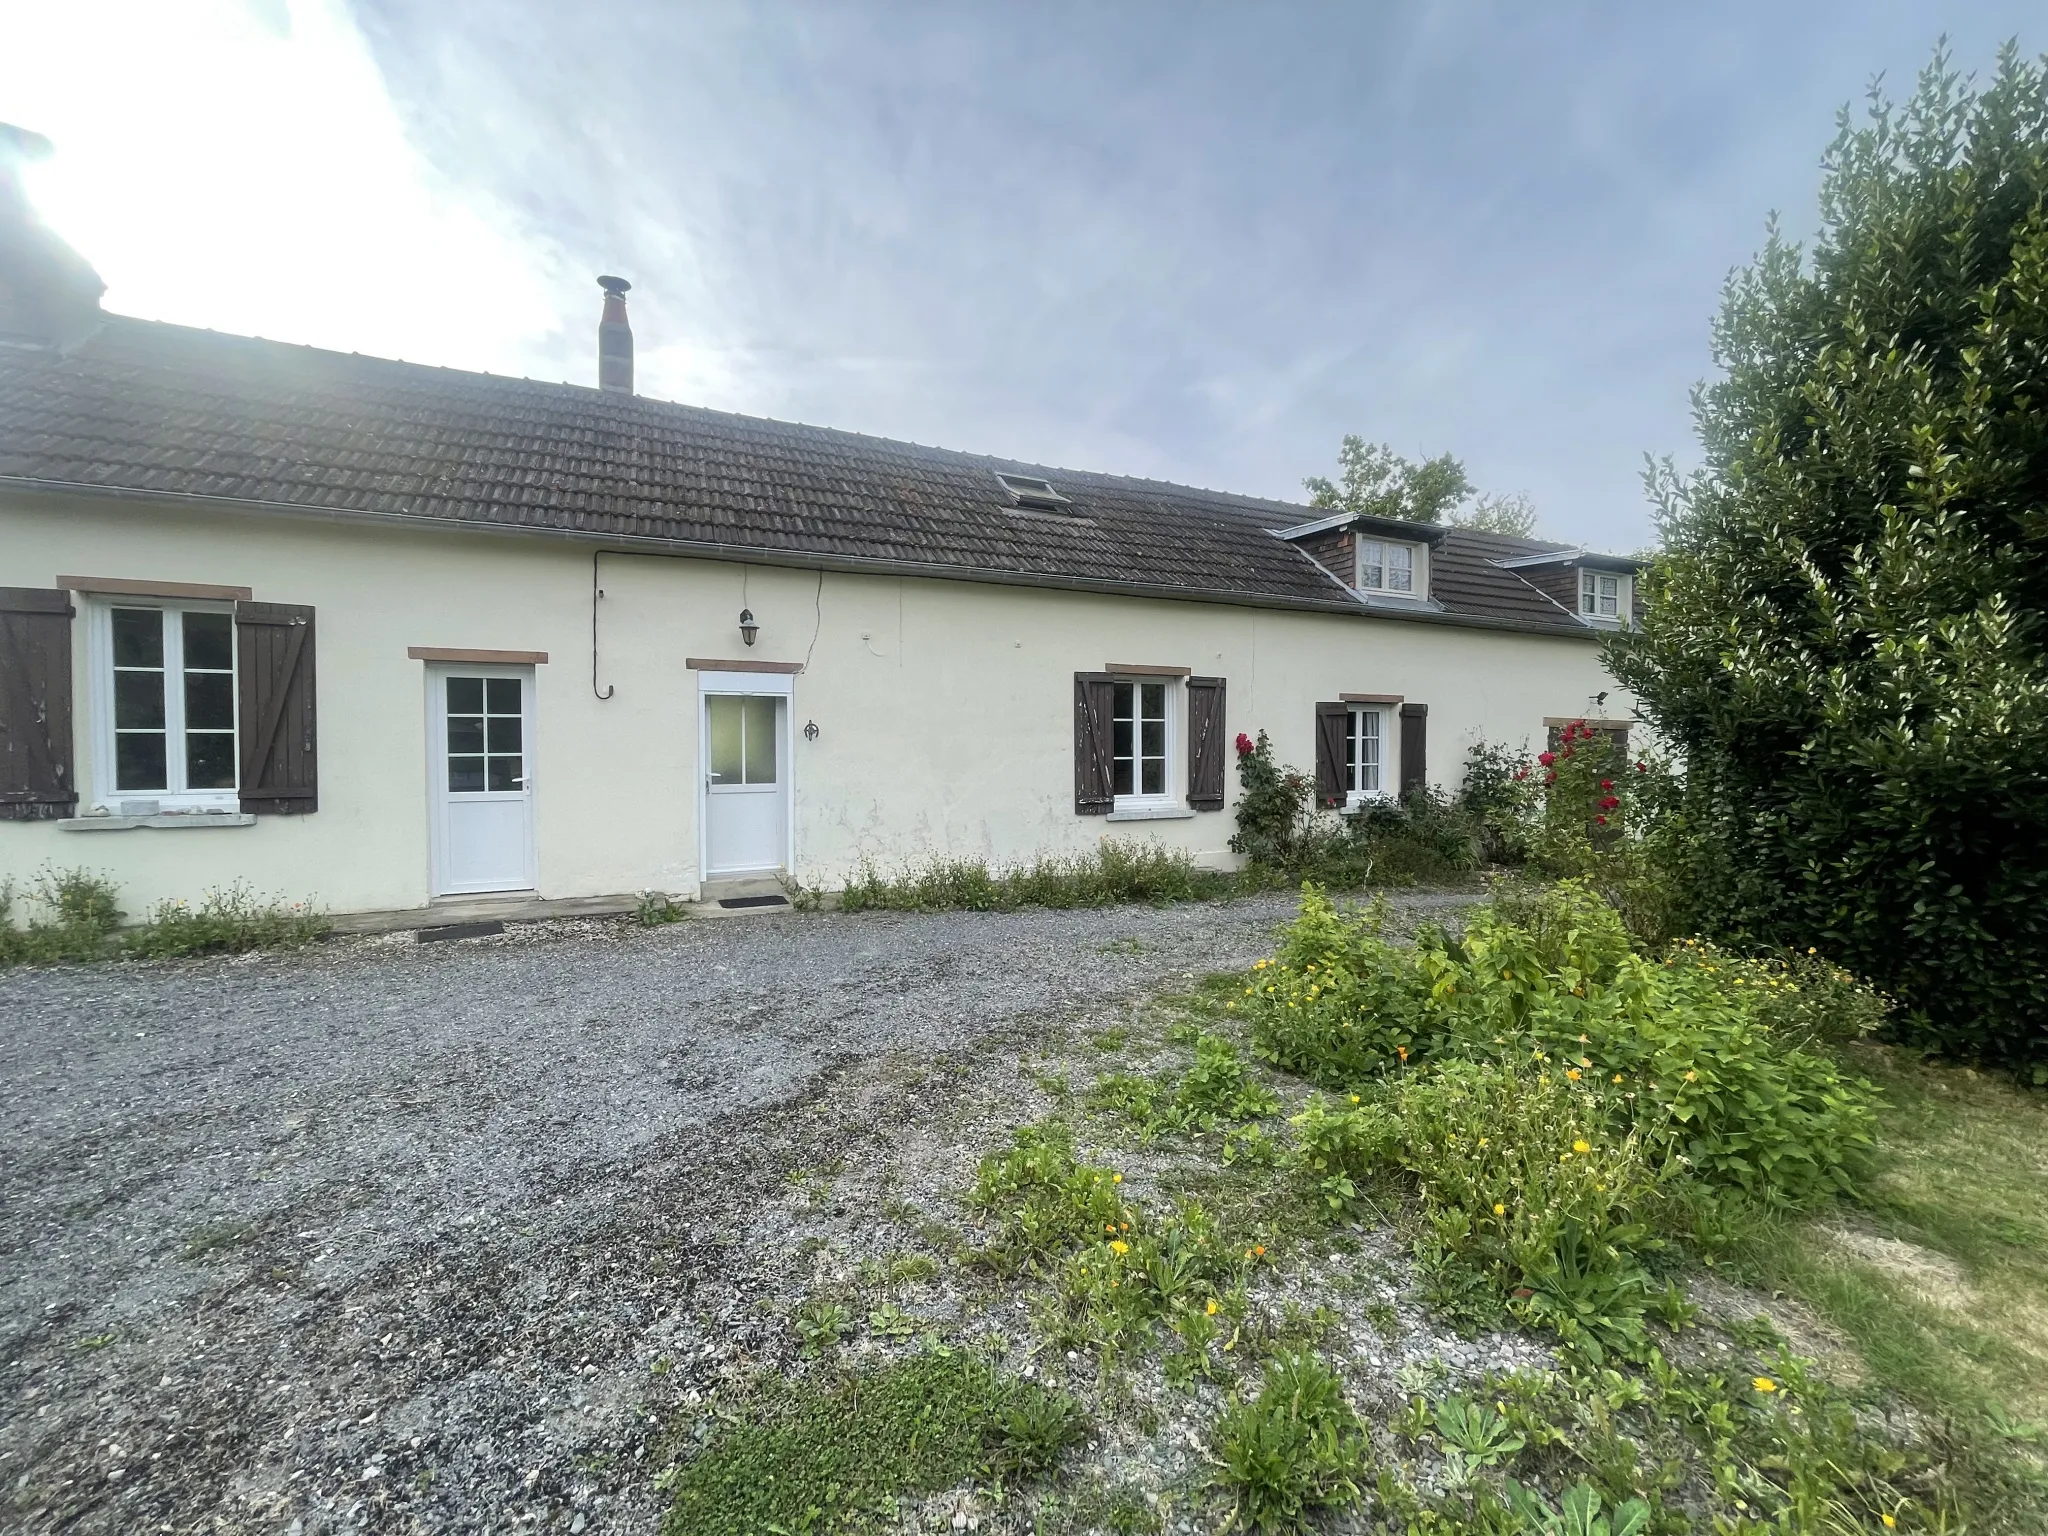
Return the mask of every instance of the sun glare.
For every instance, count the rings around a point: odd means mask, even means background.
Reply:
[[[367,47],[338,0],[69,3],[58,8],[25,0],[0,0],[0,119],[39,131],[55,142],[55,156],[30,170],[30,190],[46,219],[95,265],[107,284],[106,307],[126,314],[455,366],[537,375],[549,371],[547,340],[558,329],[565,261],[550,241],[519,229],[509,211],[443,179],[415,150]],[[59,68],[60,61],[91,56],[91,68]]]

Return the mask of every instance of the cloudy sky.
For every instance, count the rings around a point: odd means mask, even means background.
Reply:
[[[65,0],[0,0],[0,118],[39,129],[59,147],[32,184],[48,218],[97,264],[122,312],[465,368],[593,383],[599,271],[631,277],[642,393],[992,453],[1295,498],[1351,430],[1415,455],[1455,451],[1483,488],[1530,493],[1554,535],[1624,549],[1649,537],[1638,477],[1644,453],[1688,455],[1687,387],[1708,370],[1707,325],[1724,274],[1755,251],[1769,209],[1805,231],[1834,112],[1880,71],[1903,89],[1945,32],[1963,66],[1985,69],[2003,37],[2048,49],[2039,0],[1805,0],[1695,5],[1216,3],[678,3],[674,0]]]

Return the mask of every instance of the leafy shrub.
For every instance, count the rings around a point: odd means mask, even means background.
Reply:
[[[1748,961],[1725,970],[1713,951],[1684,945],[1663,962],[1637,954],[1615,911],[1582,883],[1565,882],[1476,909],[1461,940],[1427,929],[1411,953],[1384,940],[1377,911],[1347,917],[1311,886],[1275,960],[1254,968],[1241,998],[1260,1054],[1348,1097],[1348,1104],[1314,1100],[1295,1121],[1294,1173],[1331,1212],[1347,1210],[1376,1179],[1404,1177],[1417,1193],[1416,1245],[1443,1308],[1478,1316],[1503,1305],[1593,1355],[1642,1353],[1644,1316],[1664,1306],[1647,1265],[1670,1235],[1712,1234],[1720,1201],[1803,1207],[1847,1191],[1871,1142],[1874,1091],[1809,1047],[1819,1035],[1868,1027],[1872,994],[1837,976],[1808,994],[1785,961]]]
[[[2048,487],[2042,366],[2048,316],[2048,67],[2008,46],[1981,87],[1937,56],[1903,108],[1874,96],[1866,123],[1844,120],[1824,159],[1820,232],[1806,252],[1771,230],[1757,262],[1728,282],[1713,338],[1722,376],[1695,395],[1704,467],[1692,477],[1659,476],[1664,553],[1648,576],[1643,626],[1613,637],[1609,665],[1686,762],[1687,881],[1707,932],[1740,946],[1815,945],[1900,998],[1903,1034],[1959,1055],[2048,1066],[2048,736],[2048,544],[2041,537]]]
[[[1800,1046],[1844,1043],[1867,1037],[1882,1028],[1892,1009],[1891,1001],[1871,986],[1812,950],[1780,956],[1745,957],[1699,939],[1685,939],[1672,946],[1667,955],[1670,965],[1696,969],[1729,988],[1744,987],[1751,1012],[1782,1041]]]
[[[1383,1071],[1442,1057],[1533,1064],[1585,1092],[1612,1087],[1607,1113],[1626,1120],[1656,1164],[1682,1158],[1689,1175],[1773,1204],[1800,1205],[1844,1192],[1871,1138],[1872,1089],[1844,1075],[1831,1058],[1802,1048],[1822,1026],[1801,1012],[1795,1039],[1779,1035],[1773,1025],[1799,1007],[1790,986],[1744,986],[1704,964],[1654,961],[1634,953],[1614,911],[1580,882],[1563,882],[1541,893],[1475,908],[1462,941],[1427,929],[1411,954],[1384,941],[1375,912],[1346,918],[1315,888],[1305,888],[1300,917],[1282,944],[1278,966],[1253,972],[1243,1002],[1260,1053],[1324,1086],[1349,1091]]]
[[[1317,805],[1314,777],[1278,763],[1266,732],[1255,739],[1240,734],[1237,742],[1240,795],[1236,807],[1237,827],[1229,847],[1247,857],[1253,869],[1297,880],[1308,878],[1339,888],[1449,880],[1476,867],[1482,852],[1478,824],[1454,801],[1427,787],[1412,788],[1400,797],[1341,814]]]
[[[1472,1278],[1483,1278],[1492,1297],[1510,1296],[1510,1310],[1600,1359],[1609,1348],[1636,1355],[1645,1344],[1641,1323],[1653,1290],[1642,1259],[1659,1245],[1648,1220],[1658,1194],[1637,1136],[1614,1129],[1628,1117],[1613,1113],[1598,1091],[1582,1090],[1561,1075],[1489,1063],[1451,1062],[1434,1071],[1401,1079],[1390,1090],[1386,1109],[1400,1133],[1394,1156],[1419,1185],[1423,1229],[1416,1248],[1427,1270],[1450,1281],[1443,1299],[1453,1303]]]
[[[1229,873],[1197,869],[1190,854],[1155,844],[1104,838],[1093,853],[1048,855],[1012,870],[992,870],[984,861],[965,859],[935,859],[890,877],[866,866],[849,881],[838,903],[842,911],[887,910],[924,911],[953,910],[1006,911],[1028,906],[1067,909],[1138,903],[1158,904],[1212,899],[1233,893],[1238,883]]]
[[[773,1387],[753,1413],[720,1423],[699,1454],[664,1479],[674,1498],[663,1528],[665,1536],[726,1536],[860,1528],[895,1497],[938,1491],[972,1478],[1021,1479],[1046,1472],[1085,1430],[1086,1418],[1072,1398],[1000,1373],[964,1351],[925,1352],[901,1363],[849,1377],[828,1391]]]
[[[1529,856],[1528,822],[1532,797],[1527,786],[1526,751],[1481,739],[1469,748],[1456,804],[1477,828],[1482,859],[1495,864],[1521,864]]]
[[[1687,854],[1683,820],[1676,808],[1682,790],[1668,762],[1652,752],[1624,753],[1612,735],[1577,719],[1562,727],[1556,747],[1542,753],[1522,770],[1530,797],[1523,804],[1530,867],[1549,879],[1582,879],[1618,912],[1627,931],[1646,949],[1661,949],[1677,932],[1688,911],[1680,870]]]
[[[1236,743],[1240,793],[1235,809],[1237,829],[1228,846],[1252,862],[1279,870],[1293,869],[1300,862],[1314,826],[1314,777],[1278,763],[1267,732],[1260,730],[1255,741],[1240,733]]]
[[[126,937],[126,946],[132,954],[157,958],[213,952],[241,952],[261,948],[298,947],[316,940],[331,927],[326,918],[299,903],[259,902],[246,885],[238,882],[224,889],[209,891],[196,909],[179,900],[160,901],[142,927]]]
[[[1217,1482],[1236,1495],[1230,1525],[1261,1532],[1305,1530],[1314,1511],[1357,1503],[1367,1460],[1366,1436],[1335,1372],[1311,1352],[1280,1355],[1268,1364],[1261,1390],[1250,1399],[1235,1395],[1213,1429]]]
[[[1286,1070],[1328,1086],[1348,1086],[1367,1077],[1391,1060],[1405,1059],[1420,1030],[1420,977],[1411,951],[1382,937],[1386,907],[1377,901],[1360,916],[1346,919],[1317,887],[1306,884],[1298,917],[1286,931],[1275,958],[1255,963],[1238,1009],[1251,1021],[1253,1045],[1261,1056]]]
[[[15,964],[46,964],[99,958],[110,952],[113,936],[121,916],[116,889],[107,879],[84,870],[60,871],[48,866],[36,876],[32,899],[50,915],[18,926],[13,913],[15,890],[11,881],[0,881],[0,966]]]
[[[1429,785],[1411,787],[1396,799],[1371,802],[1345,819],[1353,857],[1362,860],[1380,883],[1410,883],[1421,880],[1442,881],[1478,868],[1482,855],[1482,832],[1479,823],[1454,800]],[[1346,851],[1341,846],[1332,852],[1341,857]]]

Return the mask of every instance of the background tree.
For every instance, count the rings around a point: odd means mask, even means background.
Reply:
[[[1340,484],[1316,475],[1304,480],[1314,507],[1423,522],[1435,522],[1447,511],[1471,496],[1473,489],[1459,460],[1447,453],[1419,463],[1408,460],[1384,444],[1369,444],[1356,434],[1346,434],[1339,448]]]
[[[1705,467],[1689,478],[1652,468],[1665,550],[1648,578],[1645,625],[1613,642],[1612,666],[1686,762],[1687,892],[1705,926],[1739,940],[1819,947],[1899,994],[1915,1034],[1959,1053],[2048,1063],[2048,666],[2044,666],[2043,602],[2048,599],[2048,75],[2009,44],[1981,94],[1938,52],[1903,110],[1873,88],[1860,126],[1845,107],[1825,162],[1821,228],[1809,260],[1771,226],[1763,254],[1729,280],[1712,338],[1721,376],[1693,396]]]
[[[1468,507],[1452,511],[1448,519],[1455,526],[1525,538],[1536,536],[1537,513],[1533,502],[1525,493],[1483,493]]]
[[[1520,493],[1481,495],[1473,502],[1474,490],[1460,461],[1448,453],[1420,462],[1410,461],[1387,444],[1370,444],[1357,435],[1345,435],[1339,449],[1340,482],[1313,475],[1304,481],[1314,507],[1430,523],[1441,523],[1529,538],[1535,532],[1536,514],[1532,501]]]

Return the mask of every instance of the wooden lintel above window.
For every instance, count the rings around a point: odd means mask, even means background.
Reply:
[[[1339,693],[1340,702],[1356,704],[1397,705],[1404,701],[1402,695],[1358,693]]]
[[[1191,676],[1191,668],[1183,666],[1108,663],[1103,670],[1110,674],[1130,676],[1184,677]]]
[[[547,664],[550,653],[539,651],[413,646],[407,649],[409,659],[431,662],[507,665],[530,665]]]
[[[685,664],[689,670],[710,671],[745,672],[791,675],[799,674],[804,669],[801,663],[745,659],[720,659],[688,657]]]
[[[250,587],[128,578],[91,577],[60,575],[55,579],[58,588],[86,594],[127,596],[193,600],[248,601],[253,598]]]

